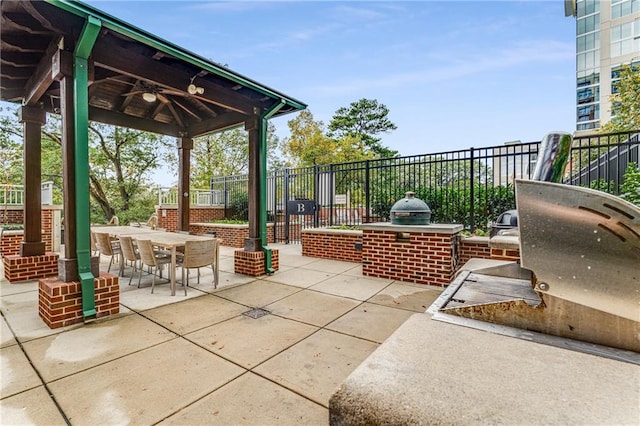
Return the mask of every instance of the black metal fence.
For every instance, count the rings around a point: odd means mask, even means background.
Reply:
[[[540,142],[531,142],[435,153],[431,154],[279,170],[267,174],[267,205],[269,221],[274,222],[276,241],[294,242],[299,240],[299,230],[311,227],[351,225],[388,220],[391,206],[409,190],[427,203],[432,211],[432,223],[461,223],[468,229],[487,229],[501,212],[515,208],[515,192],[514,183],[516,179],[529,179],[533,173]],[[585,186],[618,195],[629,163],[638,163],[639,143],[639,131],[583,137],[575,137],[564,183]],[[227,218],[247,219],[247,175],[218,177],[211,180],[211,189],[224,191]],[[309,200],[314,202],[315,210],[304,215],[290,211],[287,215],[287,202],[292,200]]]

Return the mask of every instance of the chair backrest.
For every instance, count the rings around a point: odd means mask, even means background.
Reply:
[[[136,261],[137,257],[132,238],[127,236],[119,236],[121,250],[124,258],[129,261]]]
[[[137,241],[138,251],[140,256],[140,260],[145,264],[151,266],[157,266],[156,259],[153,246],[150,240],[142,240],[138,239]]]
[[[96,246],[102,255],[113,256],[113,252],[110,237],[108,233],[95,232],[95,236]]]
[[[197,268],[214,264],[218,258],[218,247],[219,241],[216,239],[206,239],[208,240],[196,241],[186,241],[185,248],[183,266],[187,268]]]

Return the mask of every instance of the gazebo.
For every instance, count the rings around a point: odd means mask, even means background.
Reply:
[[[65,219],[64,252],[59,259],[55,257],[60,283],[80,282],[84,319],[96,316],[94,300],[94,280],[98,279],[97,262],[92,262],[90,251],[88,129],[88,120],[172,136],[177,139],[178,161],[178,230],[189,230],[189,193],[190,155],[194,137],[243,125],[249,136],[249,238],[245,241],[244,250],[236,253],[236,261],[246,253],[246,259],[261,263],[265,272],[271,270],[271,252],[266,246],[266,131],[268,118],[307,108],[302,102],[281,93],[83,3],[65,0],[21,1],[1,2],[0,100],[21,103],[20,117],[24,130],[24,164],[25,172],[24,238],[19,255],[27,264],[30,258],[46,256],[40,225],[41,207],[41,129],[47,113],[60,114],[62,119],[63,186]]]

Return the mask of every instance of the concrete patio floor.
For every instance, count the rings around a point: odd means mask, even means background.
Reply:
[[[170,296],[169,286],[158,279],[154,295],[150,293],[151,276],[143,274],[141,288],[137,288],[137,275],[131,286],[127,285],[131,267],[120,280],[121,314],[108,319],[52,330],[38,317],[37,282],[11,284],[0,278],[0,309],[2,313],[0,348],[1,372],[0,399],[0,423],[4,425],[45,424],[49,425],[144,424],[328,424],[328,399],[340,383],[391,334],[415,312],[423,312],[440,293],[440,289],[362,276],[360,264],[302,257],[300,245],[276,245],[280,252],[280,270],[273,275],[257,279],[233,273],[233,248],[221,247],[220,286],[213,290],[211,271],[203,271],[199,285],[193,271],[187,297],[179,287],[176,296]],[[263,308],[271,313],[256,319],[242,314],[254,308]]]

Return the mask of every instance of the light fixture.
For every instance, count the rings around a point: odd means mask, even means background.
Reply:
[[[157,99],[157,97],[155,93],[151,92],[144,92],[142,95],[143,100],[149,103],[152,103],[156,101]]]
[[[197,74],[191,78],[190,83],[187,88],[188,93],[192,95],[199,94],[203,94],[205,89],[204,88],[204,87],[197,86],[193,83],[194,79],[199,75]]]

